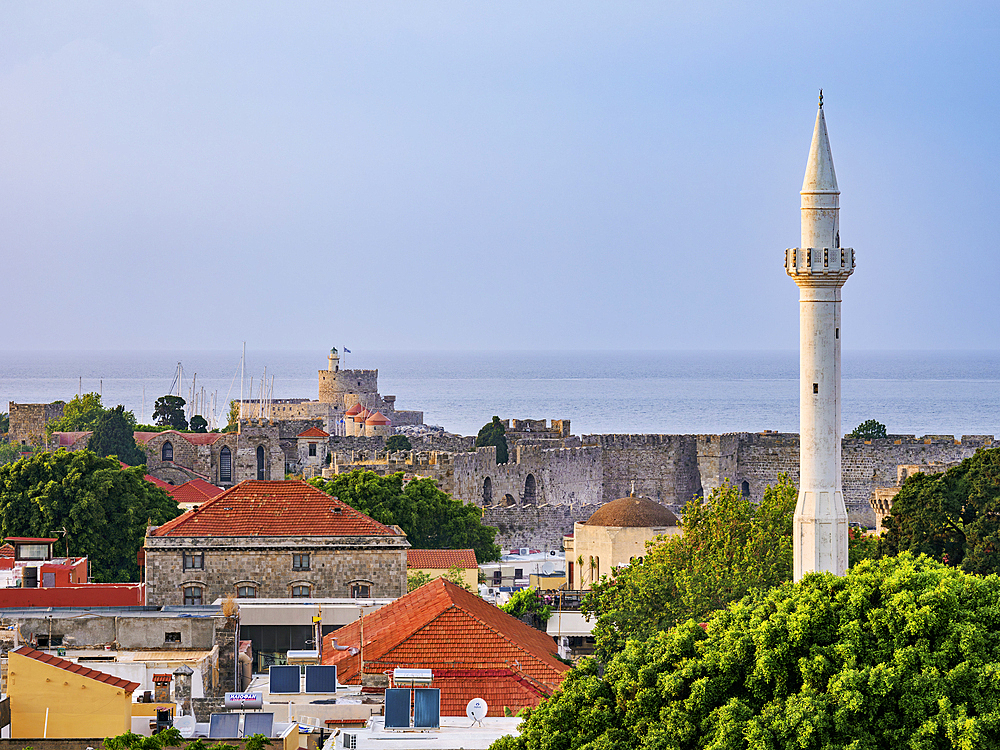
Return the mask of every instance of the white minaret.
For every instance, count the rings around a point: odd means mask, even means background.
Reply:
[[[801,196],[801,247],[786,250],[785,268],[800,289],[800,467],[799,494],[794,517],[794,580],[798,581],[807,572],[821,571],[844,575],[848,565],[847,515],[841,487],[840,387],[841,379],[841,288],[854,270],[854,250],[840,247],[839,226],[839,193],[824,116],[821,90],[819,105]]]

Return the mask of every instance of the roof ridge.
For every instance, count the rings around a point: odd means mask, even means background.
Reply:
[[[116,687],[120,687],[127,693],[131,693],[140,686],[140,683],[130,681],[123,678],[80,665],[63,658],[39,651],[29,646],[25,645],[13,652],[14,653],[84,677]]]

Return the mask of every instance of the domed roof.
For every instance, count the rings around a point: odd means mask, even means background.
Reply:
[[[655,527],[678,526],[678,519],[669,509],[647,498],[641,497],[629,496],[609,502],[600,507],[587,521],[585,525],[613,527]]]

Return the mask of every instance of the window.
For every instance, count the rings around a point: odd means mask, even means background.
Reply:
[[[292,563],[293,570],[310,570],[310,553],[294,553]]]
[[[492,503],[492,482],[490,477],[486,477],[484,481],[482,498],[484,507],[489,507]]]
[[[536,481],[533,474],[528,474],[525,480],[523,502],[526,505],[536,505]]]
[[[308,598],[311,593],[309,585],[297,585],[292,587],[291,592],[291,596],[294,598]]]
[[[232,457],[229,447],[223,446],[220,452],[220,464],[219,477],[220,483],[225,483],[232,482]]]
[[[184,605],[201,605],[203,602],[203,589],[198,586],[189,586],[184,588]]]
[[[351,598],[370,598],[370,592],[371,588],[370,584],[364,583],[355,583],[351,585]]]
[[[161,461],[173,461],[173,447],[171,441],[167,441],[162,445],[161,454]]]
[[[256,586],[252,585],[241,585],[237,587],[237,598],[256,598],[257,594]]]
[[[50,559],[50,545],[46,544],[16,544],[16,560],[46,560]]]
[[[181,632],[165,632],[164,641],[166,643],[181,643]]]
[[[204,553],[195,553],[183,552],[183,569],[186,570],[198,569],[199,570],[204,569]]]
[[[493,578],[494,586],[498,586],[502,585],[502,570],[498,569],[493,572]]]
[[[308,443],[308,455],[311,457],[315,457],[317,454],[317,443]]]
[[[514,572],[514,578],[517,579],[523,578],[523,569],[515,569]]]
[[[265,480],[265,465],[264,461],[265,457],[265,452],[263,446],[258,446],[256,451],[257,467],[257,480]]]

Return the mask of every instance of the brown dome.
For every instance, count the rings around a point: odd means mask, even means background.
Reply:
[[[587,521],[586,525],[613,527],[655,527],[678,526],[678,519],[669,509],[647,498],[630,496],[609,502],[600,507]]]

